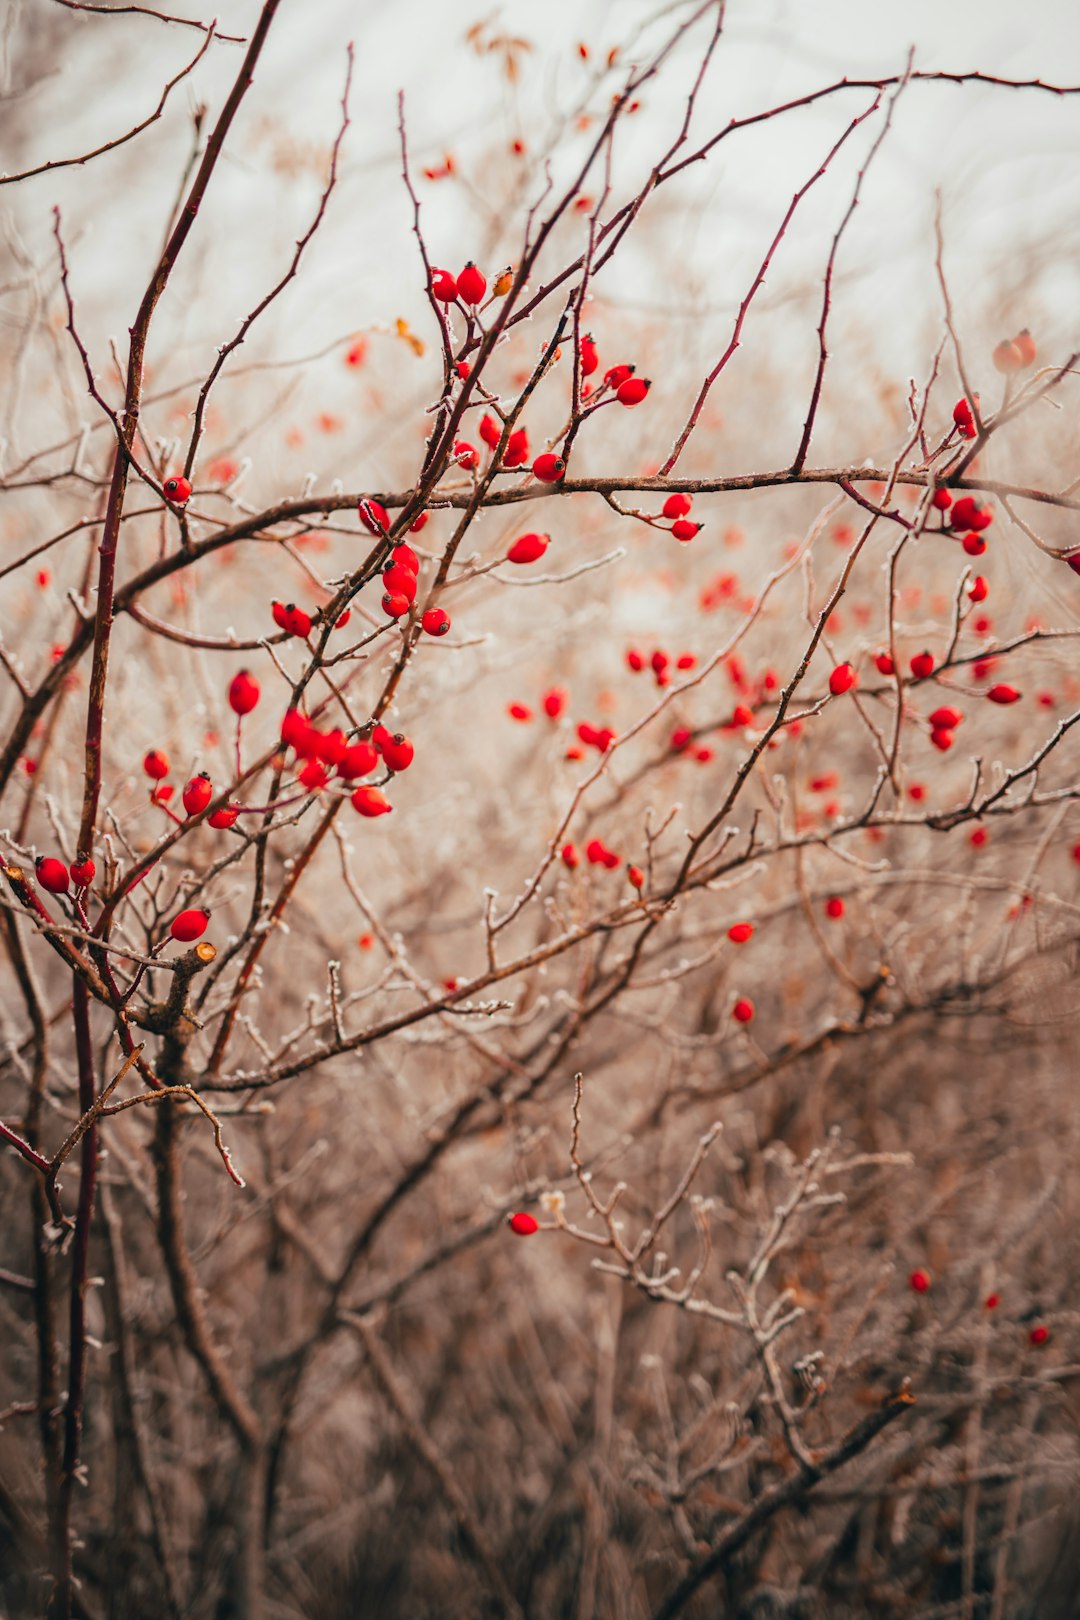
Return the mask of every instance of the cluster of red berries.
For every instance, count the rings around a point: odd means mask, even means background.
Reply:
[[[409,768],[415,756],[414,744],[402,733],[391,733],[387,727],[377,723],[369,738],[350,742],[340,727],[324,732],[297,709],[286,712],[281,729],[281,741],[293,750],[301,764],[296,776],[300,785],[310,791],[319,791],[334,775],[343,783],[352,782],[375,771],[380,761],[395,775]],[[392,807],[378,789],[364,786],[354,790],[352,804],[361,814],[370,817],[388,813]]]
[[[671,533],[679,542],[688,543],[700,532],[702,525],[689,519],[688,515],[692,508],[692,496],[681,492],[675,492],[667,497],[662,508],[662,516],[671,521]]]
[[[941,751],[946,751],[953,746],[955,729],[965,720],[962,712],[950,706],[940,706],[933,711],[929,717],[929,723],[931,730],[931,742]]]
[[[999,342],[994,348],[992,356],[994,366],[1000,372],[1007,375],[1026,369],[1034,363],[1037,353],[1035,341],[1028,329],[1025,328],[1012,339]]]
[[[86,890],[94,880],[96,869],[94,861],[88,857],[74,862],[69,867],[57,857],[38,856],[35,862],[35,872],[38,883],[48,892],[56,894],[68,894],[71,884],[78,890]]]
[[[587,400],[607,389],[610,393],[609,397],[626,407],[636,406],[645,399],[651,386],[650,380],[636,377],[636,367],[632,364],[620,364],[610,368],[605,372],[600,387],[583,380],[581,392],[582,399]],[[587,379],[599,369],[599,357],[593,334],[584,334],[579,343],[579,361],[581,378]]]
[[[626,662],[629,669],[636,674],[650,668],[658,687],[665,687],[672,682],[672,667],[679,671],[687,671],[694,668],[697,662],[696,656],[689,652],[680,653],[673,659],[664,649],[656,648],[648,657],[638,649],[632,648],[626,652]]]
[[[972,404],[967,398],[963,397],[954,405],[953,416],[954,424],[963,438],[971,439],[976,437],[977,431]],[[973,397],[975,407],[979,405],[979,397],[977,393]]]
[[[967,555],[981,556],[987,549],[987,542],[983,532],[994,522],[994,513],[991,507],[984,505],[974,496],[965,495],[955,500],[950,490],[942,486],[935,490],[932,500],[933,506],[943,514],[944,532],[948,532],[961,539],[962,546]]]
[[[522,466],[528,461],[530,450],[528,433],[525,427],[512,430],[509,435],[501,464],[505,469],[515,469]],[[490,414],[484,413],[479,426],[479,436],[493,453],[498,449],[502,436],[502,428]],[[455,456],[462,446],[455,444]]]
[[[432,267],[431,291],[436,300],[447,306],[456,302],[474,309],[481,304],[487,291],[487,279],[472,261],[468,261],[457,277],[443,269]]]

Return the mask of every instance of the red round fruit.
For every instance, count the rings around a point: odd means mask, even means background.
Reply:
[[[326,785],[329,777],[329,772],[326,766],[317,757],[313,756],[306,760],[297,775],[297,780],[304,789],[310,792],[316,792]]]
[[[408,614],[411,604],[407,596],[399,592],[387,592],[382,596],[381,605],[385,613],[392,619],[398,619]]]
[[[374,535],[381,537],[388,532],[390,525],[389,516],[384,506],[376,500],[369,498],[361,498],[358,504],[358,516],[361,522],[368,531]]]
[[[182,798],[185,810],[189,816],[195,816],[204,810],[213,796],[213,787],[208,773],[202,772],[189,780],[183,790]]]
[[[560,852],[560,857],[564,865],[569,869],[574,870],[580,863],[580,856],[576,846],[572,843],[567,843],[562,848]]]
[[[512,1232],[521,1237],[532,1235],[539,1230],[539,1224],[533,1216],[526,1212],[518,1212],[508,1216],[508,1224]]]
[[[997,684],[989,689],[986,694],[989,700],[999,705],[1008,705],[1019,701],[1022,695],[1018,689],[1006,684]]]
[[[1031,1329],[1029,1333],[1029,1342],[1034,1346],[1042,1346],[1049,1340],[1049,1328],[1043,1323],[1036,1323]]]
[[[210,913],[203,909],[192,909],[181,912],[170,925],[170,934],[175,941],[186,943],[195,941],[204,933],[210,919]]]
[[[55,857],[38,856],[35,862],[36,878],[41,887],[54,894],[67,894],[69,887],[69,871],[65,863]]]
[[[228,700],[231,708],[239,716],[249,713],[257,706],[260,696],[259,682],[245,669],[237,673],[230,684],[228,694]]]
[[[752,936],[754,931],[752,923],[747,922],[739,922],[732,925],[728,931],[728,938],[733,942],[739,944],[747,942]]]
[[[406,770],[413,762],[415,751],[412,741],[402,733],[392,735],[383,745],[382,754],[384,762],[391,771],[396,773]]]
[[[352,780],[368,774],[377,768],[379,757],[378,751],[370,741],[359,741],[346,748],[338,763],[338,775],[344,780]]]
[[[895,673],[895,668],[892,657],[888,652],[883,650],[876,654],[874,659],[875,665],[879,673],[884,676],[890,676]]]
[[[154,780],[161,780],[169,774],[170,766],[168,758],[162,750],[151,750],[144,756],[143,765],[144,772]]]
[[[415,599],[417,588],[417,574],[406,566],[393,563],[383,571],[383,582],[385,590],[390,593],[404,595],[410,603]]]
[[[351,803],[361,816],[368,818],[374,818],[391,812],[393,808],[379,789],[369,786],[361,786],[355,790],[351,797]]]
[[[838,665],[834,668],[829,677],[829,689],[833,696],[840,695],[854,688],[857,684],[857,673],[851,664],[846,662]]]
[[[580,341],[580,368],[582,377],[587,377],[596,371],[599,361],[595,342],[591,334],[584,334]]]
[[[651,380],[639,378],[635,376],[627,379],[617,387],[615,396],[619,403],[627,407],[631,407],[641,403],[645,398],[651,387]]]
[[[501,438],[502,430],[498,423],[486,412],[481,418],[478,430],[479,436],[488,447],[493,450],[497,448]]]
[[[972,603],[977,603],[986,599],[989,588],[987,579],[982,576],[976,576],[967,587],[967,594]]]
[[[422,630],[433,637],[440,637],[446,634],[451,627],[451,618],[441,607],[428,608],[423,614],[421,620]]]
[[[962,723],[964,716],[962,712],[949,706],[942,706],[934,710],[929,717],[929,723],[932,728],[952,730]]]
[[[569,695],[565,689],[555,686],[544,693],[542,699],[542,705],[545,715],[552,720],[558,719],[566,709]]]
[[[173,475],[163,483],[163,490],[166,497],[171,504],[178,507],[184,506],[190,498],[192,487],[188,479],[181,475]]]
[[[294,748],[297,753],[302,755],[312,752],[317,744],[318,731],[298,709],[291,709],[286,712],[281,725],[281,739],[283,743]]]
[[[632,377],[636,369],[634,365],[626,364],[620,364],[608,369],[603,378],[605,384],[616,390]]]
[[[479,453],[473,445],[463,440],[455,441],[453,449],[454,460],[465,470],[475,470],[479,465]]]
[[[640,890],[643,888],[645,881],[645,875],[641,868],[633,864],[628,864],[627,871],[627,877],[629,882],[635,889]]]
[[[917,1268],[909,1275],[909,1285],[914,1292],[921,1293],[927,1292],[931,1286],[931,1278],[929,1272],[923,1268]]]
[[[943,511],[948,510],[952,503],[953,498],[951,493],[946,487],[938,487],[934,492],[932,499],[932,505],[937,509]]]
[[[1008,375],[1016,372],[1023,368],[1024,364],[1023,354],[1013,340],[1003,340],[996,345],[992,354],[993,364],[998,371]]]
[[[844,916],[845,910],[845,902],[840,896],[832,896],[826,901],[825,910],[826,915],[831,919],[838,919]]]
[[[672,520],[688,516],[692,506],[692,496],[681,492],[674,492],[666,498],[662,508],[663,516]]]
[[[487,290],[487,282],[485,276],[470,260],[456,278],[458,294],[464,303],[475,306],[482,301]]]
[[[518,538],[510,547],[507,553],[507,561],[517,564],[529,564],[539,559],[547,550],[550,536],[530,533]]]
[[[732,1009],[732,1018],[741,1023],[749,1023],[755,1015],[755,1008],[753,1002],[748,998],[739,998],[735,1003]]]
[[[419,574],[420,561],[414,550],[405,543],[400,542],[394,546],[391,552],[388,566],[400,567],[410,572],[415,576]]]
[[[225,830],[231,828],[238,818],[241,809],[240,805],[234,803],[219,808],[208,817],[208,825],[216,830]]]
[[[537,456],[532,465],[532,473],[539,481],[547,483],[556,483],[564,477],[566,469],[565,463],[561,457],[551,452],[547,452]]]
[[[528,460],[530,449],[527,429],[521,428],[510,433],[503,460],[506,468],[511,469],[524,465]]]
[[[913,676],[919,679],[927,679],[934,671],[934,659],[931,652],[925,650],[913,656],[910,661],[910,666]]]
[[[70,872],[71,879],[77,888],[88,888],[92,883],[96,873],[96,867],[93,859],[87,858],[83,860],[78,860],[71,865]]]
[[[678,541],[686,543],[693,540],[703,526],[699,523],[684,518],[676,520],[673,524],[671,532]]]
[[[409,527],[410,532],[420,532],[425,526],[429,519],[429,515],[427,511],[422,511],[412,522]]]
[[[456,300],[458,293],[457,281],[449,272],[432,267],[432,275],[431,290],[435,299],[443,303],[448,304]]]

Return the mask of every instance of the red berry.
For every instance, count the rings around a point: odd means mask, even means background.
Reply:
[[[587,377],[596,371],[599,361],[595,342],[591,334],[584,334],[580,341],[580,368],[582,377]]]
[[[87,888],[92,884],[97,870],[93,859],[87,858],[83,860],[78,860],[71,865],[70,874],[72,881],[77,888]]]
[[[953,420],[956,426],[963,428],[973,422],[973,415],[971,407],[967,399],[963,398],[956,403],[953,412]]]
[[[144,772],[153,779],[158,780],[162,779],[169,774],[170,766],[169,761],[165,753],[159,750],[150,750],[145,756],[143,762]]]
[[[386,726],[378,722],[374,727],[371,734],[371,741],[376,750],[381,754],[385,745],[390,739],[392,735]]]
[[[283,743],[294,748],[298,754],[304,754],[312,751],[318,733],[305,716],[298,709],[291,709],[286,712],[281,725],[281,739]]]
[[[399,592],[386,592],[381,599],[381,605],[385,613],[392,619],[398,619],[408,614],[411,605],[408,597]]]
[[[681,492],[674,492],[666,498],[662,508],[662,515],[671,520],[677,519],[687,516],[692,506],[692,496]]]
[[[185,943],[194,941],[204,933],[210,919],[210,913],[202,908],[182,911],[170,924],[170,934],[174,940]]]
[[[181,507],[185,505],[189,499],[192,491],[192,486],[188,479],[181,475],[174,475],[164,481],[163,490],[168,501],[174,506]]]
[[[580,864],[580,856],[576,846],[572,843],[567,843],[561,848],[560,857],[564,865],[569,869],[573,870]]]
[[[747,942],[752,936],[754,931],[752,923],[747,922],[740,922],[732,925],[728,931],[728,938],[733,942],[739,944]]]
[[[420,532],[425,526],[429,519],[429,513],[423,510],[412,522],[409,527],[410,532]]]
[[[454,302],[459,294],[456,280],[449,272],[432,267],[432,275],[431,290],[435,299],[446,304]]]
[[[627,871],[627,876],[628,880],[632,886],[639,890],[643,888],[645,881],[645,875],[641,868],[632,864],[628,864]]]
[[[1042,1346],[1049,1340],[1049,1328],[1043,1323],[1036,1323],[1031,1329],[1029,1333],[1029,1342],[1034,1346]]]
[[[527,429],[522,428],[514,431],[510,434],[503,460],[505,467],[511,469],[524,465],[528,459],[530,451]]]
[[[440,607],[428,608],[423,614],[421,620],[422,630],[433,637],[440,637],[446,634],[451,626],[450,616]]]
[[[383,583],[386,591],[393,594],[401,594],[411,603],[415,598],[417,587],[417,574],[405,566],[392,563],[383,571]]]
[[[984,576],[976,576],[969,584],[967,588],[967,594],[972,603],[984,601],[988,594],[988,583]]]
[[[477,268],[473,262],[469,261],[457,277],[457,288],[458,294],[464,303],[475,306],[482,301],[487,289],[487,282],[485,277]]]
[[[306,760],[297,775],[297,779],[301,786],[310,792],[316,792],[325,786],[329,778],[329,772],[326,766],[315,755]]]
[[[539,559],[547,549],[550,537],[530,532],[516,540],[510,547],[507,553],[507,561],[517,564],[529,564]]]
[[[284,605],[275,601],[271,605],[275,622],[290,635],[306,638],[310,631],[312,623],[311,616],[292,602]]]
[[[522,723],[529,723],[533,717],[533,711],[526,705],[519,702],[513,702],[508,705],[507,712],[511,718]]]
[[[185,810],[189,816],[197,815],[205,809],[213,796],[213,787],[208,773],[202,772],[189,780],[183,790],[182,798]]]
[[[347,743],[344,732],[339,728],[335,728],[328,733],[316,734],[312,751],[315,758],[328,765],[337,768],[346,751]]]
[[[829,677],[829,688],[832,695],[840,695],[854,688],[857,684],[857,673],[851,664],[846,662],[838,665],[834,668]]]
[[[962,712],[948,706],[942,706],[934,710],[929,717],[929,723],[932,728],[951,730],[963,722],[964,716]]]
[[[260,688],[256,679],[245,669],[236,674],[229,686],[228,699],[230,706],[237,715],[241,716],[251,712],[259,702]]]
[[[217,830],[223,830],[231,828],[239,817],[241,807],[236,803],[221,807],[210,815],[208,819],[209,826]]]
[[[910,666],[913,676],[919,679],[927,678],[933,673],[934,665],[934,659],[931,652],[926,650],[913,656],[910,661]]]
[[[636,368],[632,365],[622,364],[611,368],[605,373],[603,381],[614,390],[618,390],[622,385],[632,377]]]
[[[1014,341],[1004,340],[995,345],[992,355],[993,364],[998,371],[1008,375],[1016,372],[1024,367],[1024,361],[1022,353]]]
[[[542,706],[547,717],[554,720],[559,718],[565,710],[568,702],[568,693],[564,688],[554,687],[544,693],[542,699]]]
[[[687,519],[679,519],[674,522],[671,532],[676,539],[681,542],[689,542],[695,537],[702,527],[700,523],[694,522]]]
[[[845,902],[840,896],[832,896],[827,900],[824,908],[827,916],[831,919],[839,919],[845,914]]]
[[[981,534],[973,531],[965,535],[961,541],[962,547],[966,554],[972,556],[981,556],[987,549],[987,543]]]
[[[638,672],[642,671],[645,665],[645,661],[641,652],[635,649],[631,649],[627,651],[626,660],[628,667],[634,672]]]
[[[478,433],[483,442],[492,450],[496,449],[500,441],[502,430],[498,423],[486,412],[482,417],[479,426]]]
[[[938,487],[934,492],[932,499],[932,505],[937,509],[941,511],[948,510],[952,504],[953,498],[951,493],[946,487]]]
[[[927,1292],[931,1286],[931,1278],[929,1272],[923,1268],[917,1268],[909,1275],[909,1285],[914,1292],[921,1293]]]
[[[989,835],[986,828],[981,826],[977,826],[971,830],[969,837],[969,841],[972,846],[976,848],[981,848],[987,843]]]
[[[539,1224],[533,1216],[526,1212],[518,1212],[508,1217],[509,1228],[517,1235],[522,1237],[534,1234],[539,1228]]]
[[[1004,684],[998,684],[991,687],[986,694],[989,700],[997,704],[1006,705],[1014,703],[1020,700],[1022,694],[1012,686]]]
[[[385,764],[393,772],[397,773],[406,770],[413,761],[415,752],[413,742],[402,733],[397,733],[384,743],[382,753]]]
[[[361,522],[368,531],[377,536],[385,535],[389,529],[390,523],[389,516],[384,506],[378,501],[368,498],[361,498],[358,504],[358,516]]]
[[[934,746],[941,751],[948,751],[953,745],[955,740],[952,731],[946,728],[937,727],[931,731],[931,740]]]
[[[338,775],[344,780],[351,780],[366,775],[375,770],[378,764],[379,755],[373,744],[367,741],[359,741],[347,747],[338,762]]]
[[[1037,353],[1037,348],[1034,340],[1029,330],[1025,327],[1012,341],[1020,353],[1023,367],[1027,368],[1034,363]]]
[[[984,1302],[984,1309],[993,1310],[999,1306],[1000,1302],[1000,1296],[996,1291],[987,1296]]]
[[[561,457],[551,452],[547,452],[537,456],[532,465],[532,473],[539,481],[547,483],[556,483],[564,477],[566,468],[565,463]]]
[[[479,465],[479,454],[475,447],[467,441],[461,440],[454,443],[453,452],[453,457],[464,470],[475,470]]]
[[[732,1009],[732,1018],[741,1023],[749,1023],[755,1015],[755,1008],[753,1002],[748,998],[739,998],[735,1003]]]
[[[59,858],[39,856],[35,861],[36,877],[40,885],[49,892],[56,894],[67,894],[69,887],[69,872],[67,867]]]
[[[884,676],[889,676],[894,673],[895,667],[891,655],[886,651],[881,651],[875,655],[874,663],[879,673]]]
[[[627,407],[635,406],[644,400],[651,386],[651,380],[634,377],[630,377],[617,388],[615,396],[619,403]]]
[[[406,544],[400,542],[394,546],[391,552],[388,566],[400,567],[412,573],[414,577],[419,575],[420,561],[414,550]]]
[[[368,786],[361,786],[355,790],[351,797],[351,803],[361,816],[368,818],[374,818],[390,812],[393,808],[382,793],[376,788]]]

